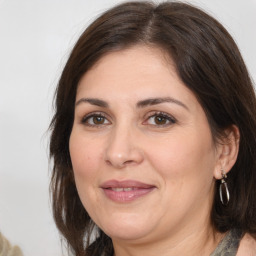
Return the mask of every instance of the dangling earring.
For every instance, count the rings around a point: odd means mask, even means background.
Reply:
[[[220,187],[219,186],[220,199],[223,205],[227,205],[229,201],[230,197],[230,196],[226,180],[227,176],[225,172],[222,169],[221,173],[222,171],[222,177]]]

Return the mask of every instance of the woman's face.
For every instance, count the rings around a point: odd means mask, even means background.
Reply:
[[[114,240],[120,240],[151,242],[155,239],[165,239],[180,232],[209,224],[214,187],[213,169],[219,168],[218,157],[218,148],[213,142],[209,125],[205,113],[194,95],[180,80],[170,59],[159,49],[142,46],[135,46],[128,49],[111,53],[101,58],[99,62],[83,76],[78,86],[75,109],[75,117],[70,139],[70,152],[77,189],[82,202],[86,210],[97,225]]]

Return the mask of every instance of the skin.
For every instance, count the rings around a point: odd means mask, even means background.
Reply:
[[[224,141],[220,144],[214,142],[206,116],[195,96],[183,83],[178,76],[171,60],[164,52],[156,48],[138,45],[131,48],[107,54],[98,61],[82,78],[79,84],[77,92],[74,123],[70,138],[70,152],[77,189],[83,205],[95,223],[112,239],[116,256],[134,255],[209,255],[215,248],[223,235],[214,231],[210,222],[210,217],[215,181],[221,177],[221,170],[229,171],[235,162],[238,150],[238,129],[233,127],[226,131],[229,144]],[[120,203],[112,201],[105,195],[100,187],[102,183],[112,179],[119,180],[135,180],[148,184],[153,184],[156,188],[148,194],[130,202]],[[138,102],[154,98],[166,99],[168,96],[170,101],[156,104],[142,104],[138,107]],[[94,99],[105,101],[105,105],[100,102],[84,99]]]
[[[243,255],[250,256],[255,256],[256,254],[256,242],[255,238],[253,238],[250,234],[246,233],[242,240],[241,240],[239,248],[237,254],[237,256],[245,256]]]

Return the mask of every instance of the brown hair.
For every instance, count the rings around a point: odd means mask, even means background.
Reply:
[[[77,42],[67,62],[60,79],[56,92],[56,110],[50,126],[52,130],[50,145],[50,154],[54,162],[51,185],[53,212],[57,226],[75,255],[111,255],[113,251],[111,239],[93,223],[80,201],[74,181],[72,166],[69,151],[69,140],[74,119],[74,106],[78,82],[84,73],[92,67],[103,55],[112,51],[117,51],[138,44],[144,44],[162,49],[167,52],[175,63],[177,72],[184,83],[196,96],[205,111],[215,139],[222,135],[224,129],[234,124],[240,129],[240,148],[237,161],[229,173],[228,185],[231,196],[230,203],[226,206],[221,205],[217,191],[216,192],[211,214],[213,226],[220,232],[224,232],[232,228],[240,228],[245,232],[256,234],[256,195],[255,191],[256,177],[256,99],[253,86],[242,58],[235,43],[229,34],[220,23],[199,9],[187,4],[178,2],[167,2],[156,5],[150,2],[139,1],[123,3],[109,10],[101,16],[86,29]],[[90,238],[96,228],[97,238],[92,244]]]

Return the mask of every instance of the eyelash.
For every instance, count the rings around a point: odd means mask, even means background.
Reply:
[[[145,122],[143,122],[143,124],[147,124],[151,126],[155,126],[160,128],[163,127],[169,126],[175,123],[176,123],[176,119],[170,115],[163,112],[154,112],[154,113],[150,115],[147,117]],[[87,126],[99,128],[103,126],[111,124],[111,123],[107,118],[107,117],[104,113],[100,112],[95,112],[87,115],[82,118],[81,123]],[[168,123],[160,124],[149,124],[148,121],[152,118],[157,118],[155,117],[163,118],[161,119],[167,120]],[[91,118],[103,118],[103,123],[95,124],[90,124],[89,122]],[[109,123],[105,123],[106,120]],[[93,120],[92,120],[93,122],[95,121]]]
[[[153,114],[148,117],[147,117],[146,121],[148,122],[151,118],[154,118],[159,117],[164,119],[168,121],[168,123],[162,124],[148,124],[150,125],[160,127],[158,128],[169,126],[177,122],[175,118],[168,114],[163,112],[154,112]]]
[[[87,126],[100,128],[102,126],[107,125],[112,123],[107,119],[107,118],[105,114],[101,112],[93,112],[95,113],[91,113],[87,115],[82,118],[81,123]],[[104,123],[100,124],[91,124],[89,123],[90,119],[91,118],[102,118],[104,119]],[[105,124],[106,119],[108,122],[108,124]]]

